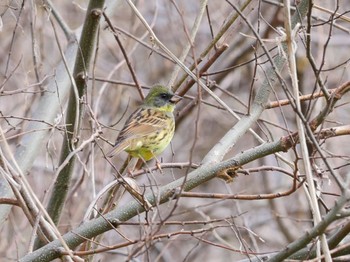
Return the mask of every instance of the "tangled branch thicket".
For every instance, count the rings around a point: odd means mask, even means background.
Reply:
[[[17,1],[7,0],[0,3],[0,237],[0,256],[3,261],[50,261],[59,257],[72,261],[138,261],[281,261],[288,259],[315,261],[345,259],[350,254],[348,234],[350,229],[348,203],[350,196],[349,97],[350,81],[348,66],[350,58],[350,4],[345,1],[284,1],[252,0],[230,1],[89,1]],[[129,114],[139,105],[149,88],[156,83],[164,84],[183,97],[176,110],[176,132],[171,144],[163,154],[137,170],[126,169],[125,174],[119,174],[127,155],[122,153],[111,160],[105,157]]]

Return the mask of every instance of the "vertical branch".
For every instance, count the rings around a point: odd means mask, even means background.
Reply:
[[[90,67],[90,62],[93,55],[99,23],[102,13],[102,9],[104,5],[104,0],[100,0],[96,1],[90,1],[87,11],[83,28],[79,44],[80,49],[78,51],[73,73],[76,89],[73,84],[68,105],[66,122],[67,126],[66,138],[63,144],[60,160],[60,164],[64,162],[67,157],[76,146],[79,140],[81,122],[83,115],[84,102],[86,98],[87,74]],[[61,171],[58,176],[47,208],[50,215],[55,223],[57,224],[67,195],[69,184],[72,176],[74,165],[74,156]]]
[[[296,26],[293,31],[291,26],[290,7],[290,0],[284,0],[285,23],[287,52],[288,62],[292,82],[294,98],[295,98],[296,111],[302,113],[301,106],[299,95],[299,89],[297,76],[296,61],[295,57],[296,49],[294,37],[300,26]],[[315,225],[319,224],[322,220],[318,204],[316,191],[313,178],[307,145],[305,128],[302,120],[297,113],[296,115],[296,119],[299,136],[301,151],[306,177],[308,184],[308,188],[310,196],[310,204],[313,216],[314,224]],[[326,262],[332,261],[327,242],[326,238],[324,234],[321,234],[321,240],[323,253],[325,254],[325,258]]]

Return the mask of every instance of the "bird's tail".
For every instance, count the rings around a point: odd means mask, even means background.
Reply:
[[[130,143],[125,143],[126,141],[124,143],[120,143],[115,145],[106,155],[106,156],[110,158],[120,153],[120,152],[125,150],[129,146],[128,144]]]

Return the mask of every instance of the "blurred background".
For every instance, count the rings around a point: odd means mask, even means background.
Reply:
[[[179,233],[168,237],[137,244],[95,255],[93,261],[237,261],[247,257],[246,252],[258,254],[280,250],[312,226],[311,210],[303,188],[288,196],[266,200],[222,200],[206,198],[184,198],[164,204],[152,212],[135,217],[130,225],[123,225],[118,229],[130,240],[161,234]],[[57,20],[50,21],[51,11],[57,12],[68,29],[79,36],[89,1],[52,1],[51,7],[44,1],[19,1],[3,0],[0,4],[0,122],[7,141],[14,153],[22,141],[30,122],[41,121],[33,115],[50,81],[56,81],[58,94],[61,86],[56,74],[57,65],[62,61],[61,47],[64,52],[72,39],[68,39]],[[209,1],[194,42],[184,62],[188,66],[201,57],[203,61],[199,68],[215,55],[215,50],[225,44],[229,46],[202,78],[227,105],[241,116],[249,113],[249,105],[266,76],[266,69],[271,65],[245,20],[250,22],[263,40],[272,57],[282,52],[280,28],[284,28],[284,13],[279,1],[232,1],[238,8],[248,3],[243,12],[245,18],[238,17],[207,55],[200,57],[212,40],[236,12],[227,1]],[[88,74],[87,103],[81,141],[89,138],[99,124],[103,132],[102,137],[113,144],[128,115],[142,102],[122,53],[104,19],[102,18],[92,69]],[[326,88],[333,89],[349,80],[348,62],[350,58],[349,16],[350,4],[346,1],[333,1],[315,0],[311,16],[311,52],[317,70],[312,69],[307,54],[307,18],[303,23],[297,38],[297,61],[300,96],[320,91],[316,78],[319,73]],[[188,162],[199,165],[206,154],[237,121],[202,89],[202,101],[187,110],[188,104],[198,96],[198,85],[193,85],[177,107],[176,133],[171,144],[159,158],[162,163],[184,163],[184,169],[165,169],[135,178],[140,186],[162,186],[183,176],[192,170],[186,167]],[[156,46],[126,1],[108,1],[106,5],[106,12],[115,28],[145,93],[156,83],[167,85],[176,64]],[[113,169],[103,156],[112,146],[100,138],[80,152],[75,165],[75,171],[59,228],[64,233],[78,226],[95,194],[115,178]],[[189,42],[189,34],[200,8],[200,1],[135,1],[136,6],[164,45],[178,57]],[[52,182],[57,168],[63,139],[67,97],[59,97],[61,106],[55,118],[54,125],[46,124],[49,134],[26,176],[37,196],[43,201]],[[230,185],[219,179],[210,180],[192,191],[197,192],[247,195],[284,192],[292,187],[292,178],[275,170],[260,169],[256,172],[240,173]],[[20,208],[14,206],[7,220],[0,230],[0,256],[3,261],[14,261],[26,254],[33,230]],[[290,105],[265,110],[260,119],[251,128],[267,141],[274,141],[296,131],[295,113]],[[348,176],[350,148],[347,135],[320,140],[319,143],[331,166],[339,176]],[[339,191],[318,154],[312,156],[322,175],[318,181],[323,194],[326,206],[332,207]],[[325,120],[321,128],[343,126],[350,122],[349,95],[345,95]],[[261,144],[247,132],[225,157],[227,159]],[[241,168],[281,167],[293,174],[292,170],[271,155],[245,165]],[[311,121],[325,105],[324,97],[302,103],[306,118]],[[112,245],[127,241],[119,234],[111,230],[100,240],[102,245]],[[270,97],[271,102],[287,98],[280,85],[275,85]],[[300,156],[293,150],[281,154],[292,162],[298,163]],[[123,153],[111,161],[118,167],[122,165],[127,155]],[[281,73],[290,89],[289,71],[286,65]],[[171,87],[175,89],[184,72],[180,70],[177,80]],[[127,203],[132,198],[126,194],[119,204]],[[150,161],[148,165],[152,168],[156,162]],[[157,225],[166,218],[167,224]],[[303,174],[302,166],[298,166],[299,172]],[[179,234],[182,230],[193,233]],[[89,110],[94,114],[94,121]]]

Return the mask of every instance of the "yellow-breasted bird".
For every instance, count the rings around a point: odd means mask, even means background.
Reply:
[[[121,131],[120,132],[113,148],[107,155],[108,157],[112,157],[121,152],[122,151],[126,151],[130,156],[141,158],[146,161],[147,161],[155,157],[164,151],[172,139],[174,134],[175,124],[173,112],[175,108],[175,103],[177,102],[172,91],[161,85],[156,85],[150,89],[150,91],[143,103],[135,112],[130,115]]]

